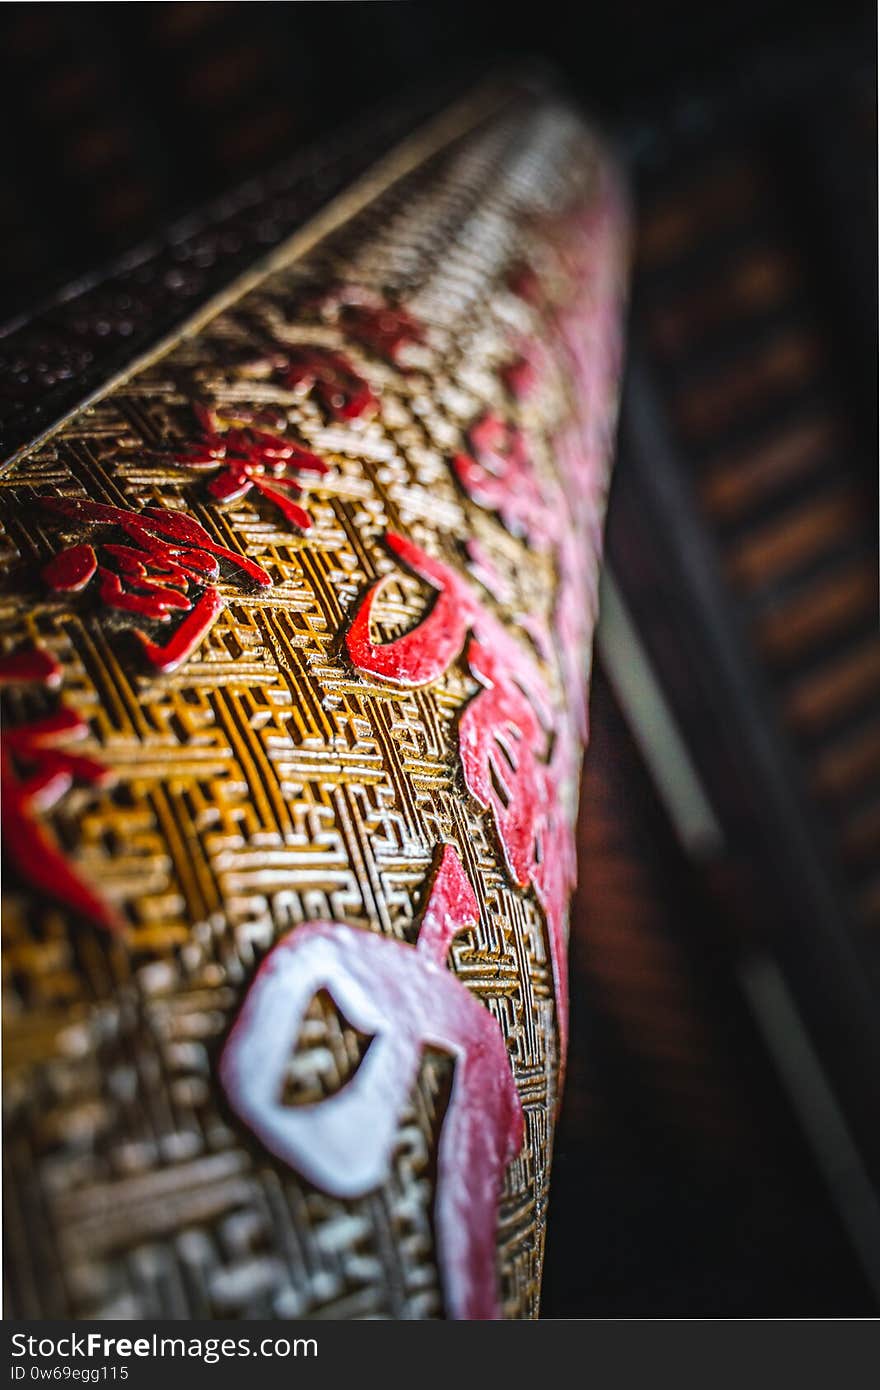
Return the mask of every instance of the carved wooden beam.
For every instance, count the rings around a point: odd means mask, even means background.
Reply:
[[[567,1033],[566,934],[603,516],[616,408],[627,241],[624,199],[603,149],[566,106],[518,89],[471,99],[406,142],[224,294],[14,458],[0,477],[4,537],[2,598],[4,907],[7,1283],[17,1316],[535,1316],[538,1306],[552,1139]]]

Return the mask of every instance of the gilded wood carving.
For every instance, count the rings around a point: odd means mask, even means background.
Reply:
[[[0,603],[3,804],[7,1275],[10,1303],[19,1316],[535,1316],[538,1306],[553,1127],[565,1050],[567,906],[575,874],[573,835],[620,351],[627,226],[615,175],[594,139],[563,106],[526,100],[459,118],[453,134],[426,135],[310,236],[300,236],[160,351],[0,474],[4,581]]]

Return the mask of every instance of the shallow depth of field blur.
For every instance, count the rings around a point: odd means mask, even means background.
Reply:
[[[572,1045],[554,1169],[543,1304],[544,1316],[796,1316],[876,1314],[880,1301],[880,645],[877,627],[876,71],[874,7],[856,4],[645,5],[622,0],[607,5],[371,4],[7,4],[0,14],[0,322],[18,316],[192,210],[421,85],[446,82],[452,90],[509,61],[551,64],[564,88],[603,124],[627,169],[637,219],[628,366],[608,529],[605,604],[596,660],[580,829],[580,883],[571,926]]]

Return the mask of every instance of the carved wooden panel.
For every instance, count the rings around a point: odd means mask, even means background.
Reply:
[[[567,906],[575,872],[573,837],[603,515],[616,401],[627,234],[620,190],[599,146],[567,108],[524,98],[487,114],[477,105],[422,135],[163,349],[0,475],[4,580],[0,600],[3,702],[6,1264],[10,1311],[22,1316],[535,1316],[538,1306],[554,1117],[565,1044]]]

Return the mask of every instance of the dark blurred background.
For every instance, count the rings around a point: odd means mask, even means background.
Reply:
[[[0,11],[0,319],[11,319],[0,423],[11,446],[50,409],[229,277],[436,105],[487,70],[526,59],[552,65],[565,89],[603,122],[628,168],[638,222],[629,348],[580,833],[581,880],[572,927],[572,1035],[568,1085],[558,1138],[546,1263],[544,1316],[798,1316],[875,1314],[880,1306],[880,647],[877,629],[876,22],[874,7],[851,3],[634,4],[607,4],[6,4]],[[64,283],[110,270],[89,314],[51,297]],[[164,278],[140,271],[173,222]],[[193,211],[218,199],[208,232]]]

